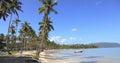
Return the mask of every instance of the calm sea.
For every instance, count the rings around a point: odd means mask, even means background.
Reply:
[[[84,51],[81,53],[73,53],[76,51],[80,51],[81,49],[67,49],[55,50],[51,50],[47,51],[43,54],[44,55],[40,57],[40,59],[42,62],[43,63],[120,63],[120,48],[98,48],[94,49],[82,49]]]

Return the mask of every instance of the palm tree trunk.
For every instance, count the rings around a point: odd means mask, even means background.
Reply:
[[[26,48],[25,40],[26,40],[24,35],[23,42],[23,50],[27,49]]]
[[[17,40],[17,27],[18,29],[17,25],[16,28],[15,33],[16,31],[15,36],[15,44],[17,44],[16,42]],[[17,47],[17,45],[15,45],[15,50],[19,49]]]
[[[38,56],[42,51],[43,53],[43,44],[44,46],[43,42],[46,40],[44,40],[45,38],[46,30],[43,30],[42,33],[42,38],[40,42],[40,43],[37,54]],[[47,20],[48,16],[48,14],[45,14],[44,18],[43,18],[45,22]],[[43,28],[44,28],[44,27],[43,26]]]
[[[43,53],[43,44],[45,36],[43,33],[42,38],[40,41],[40,43],[37,54],[38,56],[42,51]]]
[[[11,51],[14,51],[14,45],[15,47],[14,40],[14,35],[12,33],[11,42]]]
[[[11,14],[9,23],[7,35],[9,39],[9,31],[12,19],[12,14]],[[6,43],[7,51],[10,55],[9,45],[9,41],[11,40],[6,39]]]

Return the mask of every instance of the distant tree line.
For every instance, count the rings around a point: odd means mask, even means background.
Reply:
[[[28,32],[27,28],[25,30],[23,29],[23,27],[20,29],[21,32],[19,32],[20,34],[18,37],[16,37],[16,40],[17,42],[16,43],[12,43],[12,40],[11,43],[9,43],[9,46],[11,50],[13,49],[13,50],[18,51],[21,47],[23,50],[36,50],[38,48],[39,39],[37,38],[37,35],[35,34],[35,31],[31,27],[28,27],[28,28],[32,29],[32,31],[33,32],[32,35],[31,34],[29,34],[29,32]],[[57,43],[55,43],[54,41],[46,40],[46,42],[44,44],[43,47],[44,47],[43,49],[78,49],[78,48],[97,48],[98,47],[92,44],[71,44],[71,45],[66,45],[64,44],[62,45],[62,44],[57,44]],[[6,47],[5,42],[4,42],[6,40],[6,37],[4,36],[4,34],[2,34],[2,33],[0,34],[0,49],[3,49],[4,47]],[[23,32],[27,34],[22,34],[22,31],[21,30],[24,30],[24,31],[27,30],[26,32]],[[22,26],[27,23],[26,22]],[[23,36],[21,36],[21,33]],[[31,33],[31,32],[30,32]],[[34,35],[33,34],[34,34]],[[11,39],[11,38],[10,38]]]

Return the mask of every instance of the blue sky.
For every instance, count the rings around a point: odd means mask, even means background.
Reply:
[[[120,0],[58,0],[58,5],[54,7],[58,12],[58,14],[51,13],[50,15],[52,22],[53,20],[53,25],[55,29],[55,30],[50,32],[49,37],[50,40],[54,40],[56,43],[63,44],[74,44],[78,43],[81,44],[85,44],[97,42],[115,42],[120,43]],[[38,13],[38,9],[41,5],[38,0],[19,0],[23,3],[22,8],[24,12],[19,12],[20,18],[22,22],[27,21],[28,21],[33,28],[36,32],[36,33],[40,32],[38,30],[39,27],[38,22],[42,20],[43,15],[39,15]],[[0,33],[2,33],[6,34],[8,26],[9,19],[9,17],[5,23],[3,20],[0,20]],[[15,18],[13,15],[13,19]],[[20,26],[19,27],[20,29]]]

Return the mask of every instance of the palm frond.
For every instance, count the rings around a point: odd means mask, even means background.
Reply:
[[[43,5],[42,7],[38,9],[39,14],[42,14],[40,13],[44,12],[45,9]]]
[[[58,13],[55,9],[51,8],[50,7],[51,11],[53,11],[56,15]]]

